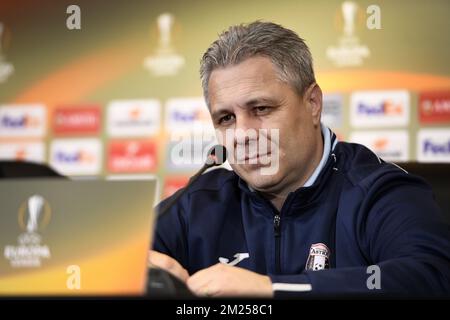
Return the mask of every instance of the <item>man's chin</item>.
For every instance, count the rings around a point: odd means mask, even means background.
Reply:
[[[249,174],[251,175],[247,175],[244,179],[250,187],[261,192],[269,192],[274,189],[276,189],[279,182],[279,178],[278,180],[274,175]]]

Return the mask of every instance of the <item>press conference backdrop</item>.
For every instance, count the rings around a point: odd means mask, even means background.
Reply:
[[[302,1],[296,0],[206,1],[86,1],[45,0],[41,1],[8,0],[0,2],[0,158],[26,160],[48,163],[63,174],[75,177],[114,178],[156,176],[160,181],[162,198],[167,196],[186,183],[187,179],[200,165],[206,148],[215,141],[207,109],[203,101],[198,71],[201,55],[219,33],[230,25],[262,19],[279,23],[297,32],[307,43],[312,51],[317,79],[325,94],[323,121],[335,131],[341,140],[361,142],[387,161],[450,162],[450,38],[449,1]]]

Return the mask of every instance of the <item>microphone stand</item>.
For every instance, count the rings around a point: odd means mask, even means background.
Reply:
[[[227,157],[226,154],[226,148],[221,145],[215,145],[209,150],[207,160],[199,171],[194,175],[190,178],[186,186],[176,192],[164,207],[159,210],[158,216],[161,216],[168,212],[168,211],[178,200],[188,189],[191,184],[195,181],[208,169],[212,167],[221,165],[225,162]]]

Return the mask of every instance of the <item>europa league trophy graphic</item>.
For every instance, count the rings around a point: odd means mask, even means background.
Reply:
[[[175,75],[182,66],[184,65],[185,61],[184,57],[176,53],[172,45],[172,29],[174,21],[174,16],[168,12],[160,15],[157,19],[158,32],[159,36],[158,42],[158,46],[154,55],[147,57],[144,61],[144,67],[151,71],[155,76],[166,76]]]
[[[343,34],[339,39],[339,44],[336,46],[329,46],[327,49],[327,57],[335,63],[339,67],[361,66],[363,62],[363,59],[368,57],[370,55],[370,51],[367,46],[360,43],[355,31],[356,21],[358,10],[358,5],[352,1],[344,1],[341,6],[340,14],[342,15],[343,23]]]
[[[4,57],[2,53],[3,47],[3,40],[5,29],[4,25],[0,21],[0,83],[6,81],[9,76],[13,73],[14,69],[13,65],[12,64],[5,61],[4,62]]]
[[[172,52],[171,43],[171,30],[173,23],[173,16],[170,14],[163,14],[159,16],[157,21],[158,25],[159,33],[159,45],[158,49],[159,53],[170,53]]]
[[[349,38],[354,36],[355,20],[355,18],[357,10],[357,6],[354,2],[348,1],[344,1],[346,2],[343,2],[341,7],[344,21],[344,35]]]
[[[29,218],[26,226],[27,232],[32,233],[36,232],[38,228],[38,220],[42,210],[44,203],[44,198],[38,195],[34,195],[28,199]]]

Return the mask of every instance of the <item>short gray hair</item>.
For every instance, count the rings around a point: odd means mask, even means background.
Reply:
[[[255,21],[249,24],[244,24],[232,26],[227,30],[221,33],[216,41],[214,41],[204,54],[201,61],[200,74],[205,99],[209,108],[208,86],[210,75],[213,70],[237,64],[248,58],[255,56],[264,56],[270,58],[272,62],[277,68],[279,79],[289,84],[302,96],[306,88],[316,81],[313,69],[312,57],[308,47],[303,40],[293,31],[274,23],[268,22]]]

